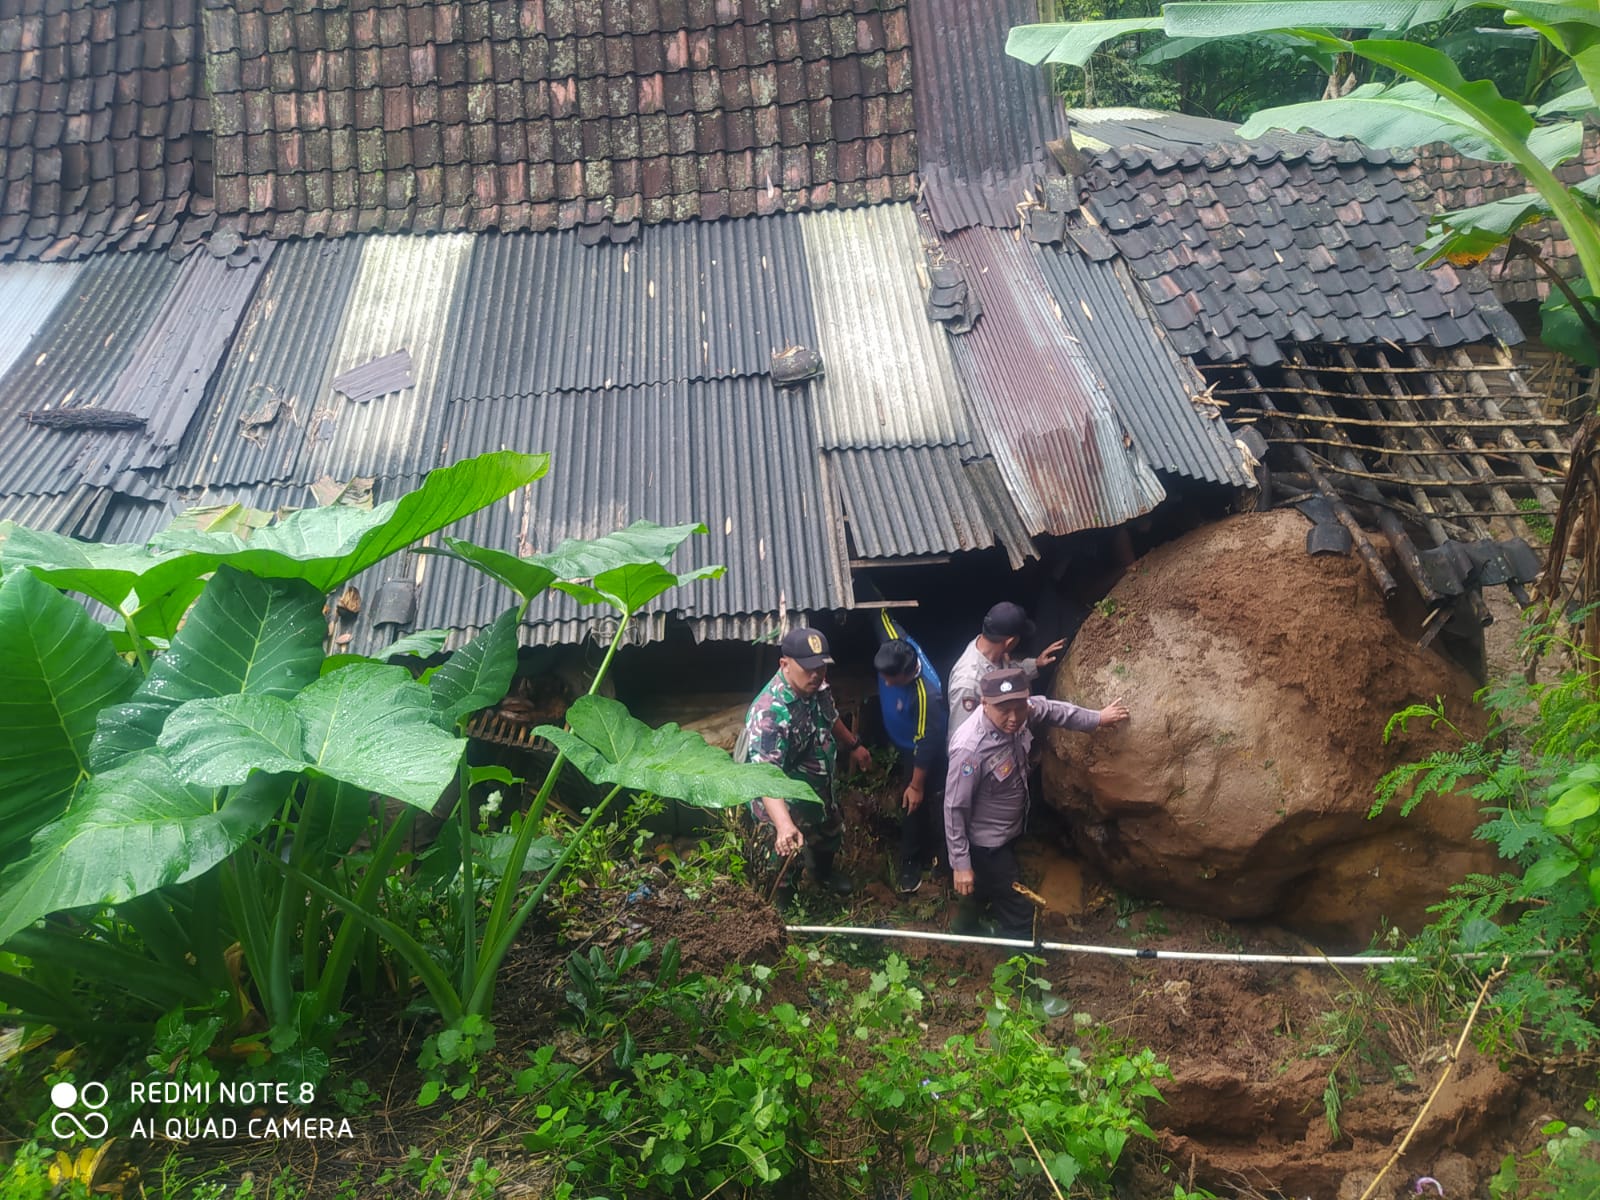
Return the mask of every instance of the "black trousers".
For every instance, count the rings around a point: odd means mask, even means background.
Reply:
[[[946,856],[944,817],[945,770],[942,762],[928,771],[921,803],[914,812],[907,814],[901,809],[900,861],[903,866],[929,867],[937,860],[942,861]],[[899,753],[898,788],[901,793],[911,780],[913,767],[910,755],[902,749]]]
[[[987,904],[998,927],[1000,936],[1009,938],[1032,939],[1035,907],[1029,899],[1013,889],[1012,885],[1020,880],[1014,840],[999,847],[970,846],[970,855],[975,877],[974,898],[981,904]]]

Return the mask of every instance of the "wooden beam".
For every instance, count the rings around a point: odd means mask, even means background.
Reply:
[[[849,566],[853,569],[867,569],[906,566],[945,565],[953,561],[950,555],[925,555],[896,558],[873,559],[855,558],[849,559]]]

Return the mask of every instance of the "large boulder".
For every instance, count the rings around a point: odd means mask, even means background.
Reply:
[[[1410,929],[1425,921],[1424,910],[1467,872],[1494,870],[1493,850],[1471,837],[1480,817],[1467,796],[1426,800],[1404,819],[1397,804],[1378,820],[1368,820],[1376,781],[1389,769],[1451,742],[1422,719],[1384,743],[1385,724],[1402,707],[1443,697],[1450,719],[1472,736],[1483,729],[1469,674],[1434,650],[1420,650],[1396,629],[1383,600],[1357,557],[1309,557],[1305,551],[1306,521],[1292,510],[1231,517],[1163,546],[1134,565],[1077,634],[1053,685],[1053,695],[1094,707],[1123,696],[1133,713],[1127,726],[1091,735],[1051,731],[1043,763],[1044,797],[1070,815],[1082,852],[1122,890],[1228,918],[1267,918],[1340,944],[1363,942],[1386,920]]]

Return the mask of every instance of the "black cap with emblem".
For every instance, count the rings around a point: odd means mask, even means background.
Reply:
[[[786,634],[780,644],[780,655],[794,661],[805,670],[814,670],[821,666],[833,663],[827,640],[818,630],[807,627],[799,627]]]
[[[1023,670],[1016,668],[1002,668],[990,672],[981,679],[979,686],[980,696],[987,701],[1003,701],[1027,698],[1030,694],[1028,677]]]

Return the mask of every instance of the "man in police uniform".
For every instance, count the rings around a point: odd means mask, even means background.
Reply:
[[[789,632],[781,641],[778,671],[752,703],[733,755],[737,761],[768,763],[778,766],[789,777],[809,784],[821,802],[766,797],[751,801],[758,839],[766,846],[766,865],[776,873],[784,859],[801,852],[803,865],[815,882],[842,896],[853,890],[848,877],[833,870],[833,861],[842,840],[842,819],[833,788],[838,747],[844,747],[855,770],[869,769],[872,756],[839,717],[827,677],[827,668],[833,662],[825,636],[815,629],[802,627]],[[784,876],[785,894],[794,886],[796,871]]]
[[[1036,657],[1014,661],[1012,654],[1024,639],[1033,636],[1035,625],[1021,606],[1009,601],[993,605],[985,617],[980,635],[968,645],[951,670],[947,692],[950,709],[949,732],[952,736],[977,710],[980,704],[979,683],[986,675],[1001,668],[1018,667],[1031,680],[1058,658],[1064,646],[1064,639],[1053,642]]]
[[[1030,695],[1028,675],[1019,668],[996,668],[979,682],[981,708],[951,737],[945,803],[946,837],[955,890],[960,896],[973,896],[990,907],[1001,937],[1031,938],[1033,903],[1012,888],[1019,878],[1014,846],[1021,833],[1028,801],[1027,781],[1034,728],[1057,727],[1087,732],[1125,722],[1130,713],[1120,698],[1098,711]]]

